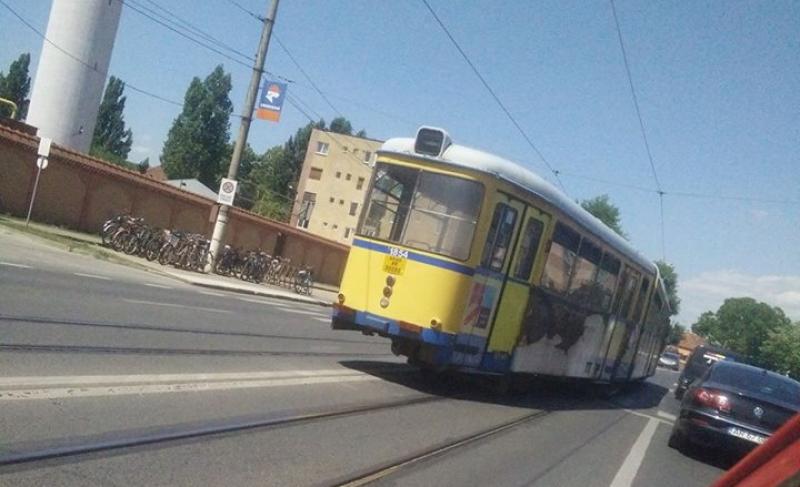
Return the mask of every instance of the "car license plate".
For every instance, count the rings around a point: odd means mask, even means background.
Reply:
[[[766,440],[766,437],[752,433],[742,429],[734,427],[728,428],[728,433],[736,437],[750,441],[754,443],[761,444]]]

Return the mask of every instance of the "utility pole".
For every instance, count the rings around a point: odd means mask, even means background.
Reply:
[[[234,148],[227,177],[231,179],[236,179],[242,154],[246,144],[255,104],[261,80],[272,31],[278,8],[279,0],[272,0],[266,17],[263,21],[263,26],[250,84],[242,110],[241,122],[238,136]],[[229,206],[220,203],[210,245],[211,262],[207,263],[205,270],[209,272],[217,258],[228,220]]]

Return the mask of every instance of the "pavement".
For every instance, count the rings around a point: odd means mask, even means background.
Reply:
[[[556,384],[533,383],[522,393],[499,397],[480,379],[456,375],[427,378],[391,354],[388,340],[330,328],[330,311],[314,304],[201,287],[162,274],[69,251],[35,237],[0,228],[0,486],[227,485],[335,485],[360,474],[534,414],[535,419],[417,462],[378,481],[377,485],[498,485],[632,487],[709,485],[730,463],[713,452],[677,452],[666,444],[679,405],[670,392],[678,373],[660,369],[653,378],[610,397]],[[95,451],[36,460],[29,455],[70,451],[70,447]],[[27,455],[29,462],[6,464],[13,456]],[[354,412],[328,417],[315,415],[346,410]]]
[[[227,291],[326,306],[331,306],[337,299],[337,287],[320,283],[314,283],[311,296],[301,295],[285,288],[264,283],[259,284],[247,282],[234,278],[211,273],[207,274],[183,270],[161,265],[136,256],[130,256],[103,246],[100,236],[76,231],[56,226],[32,222],[26,228],[24,220],[2,215],[0,219],[0,227],[11,233],[22,233],[59,247],[73,249],[72,242],[92,250],[91,254],[106,259],[110,257],[118,263],[137,267],[197,286]]]

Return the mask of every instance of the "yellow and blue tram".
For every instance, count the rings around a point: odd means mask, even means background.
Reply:
[[[389,139],[380,149],[333,313],[332,328],[357,330],[390,338],[394,352],[423,367],[498,374],[523,373],[613,382],[639,379],[652,375],[668,328],[669,304],[657,267],[634,250],[630,244],[536,174],[500,157],[453,143],[445,130],[422,126],[414,138]]]

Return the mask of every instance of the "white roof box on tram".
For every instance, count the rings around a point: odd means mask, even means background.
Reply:
[[[436,157],[441,157],[449,146],[452,145],[452,140],[447,132],[441,128],[425,126],[421,126],[418,130],[415,138],[414,149],[415,152],[422,155]]]

